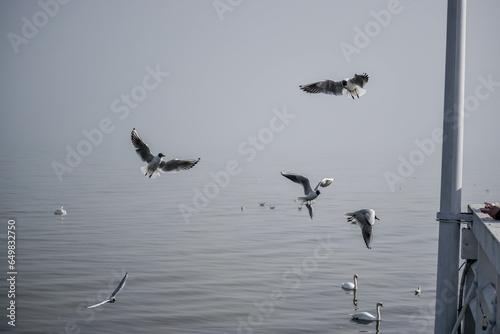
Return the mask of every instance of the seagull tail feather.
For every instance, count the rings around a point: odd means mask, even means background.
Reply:
[[[366,90],[358,86],[357,88],[356,86],[357,93],[359,97],[363,96],[366,92]]]
[[[366,92],[366,90],[356,85],[356,88],[352,91],[345,89],[343,94],[347,97],[353,99],[359,98],[359,97],[363,96]]]
[[[148,167],[148,165],[143,165],[145,166],[140,167],[141,171],[143,174],[144,175],[149,176]],[[160,173],[157,171],[156,171],[151,175],[151,179],[152,177],[153,179],[160,176]]]

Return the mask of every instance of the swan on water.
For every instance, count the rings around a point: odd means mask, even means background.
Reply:
[[[352,313],[352,318],[353,320],[370,321],[379,321],[381,320],[380,307],[383,307],[383,305],[380,301],[376,304],[376,308],[377,316],[373,316],[373,315],[367,312],[361,312],[353,314]]]
[[[357,285],[358,275],[356,274],[354,274],[353,278],[353,282],[350,282],[342,283],[342,288],[346,290],[357,290]]]

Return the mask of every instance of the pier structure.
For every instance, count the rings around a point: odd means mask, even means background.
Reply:
[[[440,212],[436,213],[439,224],[439,236],[434,334],[459,333],[468,334],[489,333],[500,334],[500,305],[498,296],[500,288],[500,222],[479,211],[483,204],[468,205],[468,212],[461,212],[464,111],[466,12],[466,0],[448,0],[447,19],[446,55],[442,156]],[[460,259],[465,260],[463,270],[460,276]]]
[[[500,326],[497,325],[500,318],[500,300],[499,296],[500,280],[500,221],[492,219],[489,215],[485,214],[480,211],[484,204],[470,204],[468,208],[468,218],[466,227],[462,228],[461,249],[461,258],[466,261],[463,271],[459,291],[459,298],[458,317],[453,330],[454,334],[461,325],[461,332],[465,334],[472,333],[500,333]]]

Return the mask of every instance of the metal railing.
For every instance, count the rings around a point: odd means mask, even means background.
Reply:
[[[459,328],[463,334],[476,333],[500,333],[500,326],[497,325],[497,321],[500,317],[499,297],[500,279],[500,221],[494,220],[479,210],[485,205],[469,205],[469,212],[472,218],[467,227],[462,229],[461,248],[461,256],[466,262],[466,266],[462,273],[462,282],[460,286],[459,311],[457,320],[451,333],[456,333]]]

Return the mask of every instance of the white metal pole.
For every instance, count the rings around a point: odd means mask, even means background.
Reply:
[[[443,135],[441,185],[440,214],[452,217],[461,213],[462,171],[463,151],[463,126],[465,67],[466,10],[466,0],[448,0],[447,21],[445,82]],[[438,262],[437,273],[435,320],[434,334],[450,333],[457,318],[458,282],[459,249],[460,241],[460,223],[453,219],[440,219],[439,228]]]

